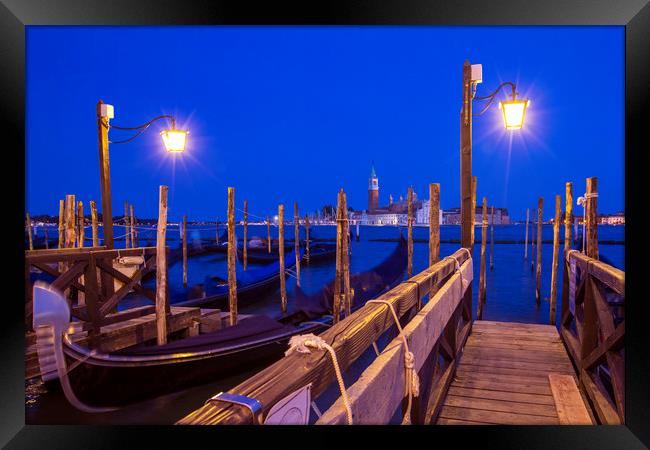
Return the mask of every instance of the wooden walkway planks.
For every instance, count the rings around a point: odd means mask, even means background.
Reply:
[[[580,420],[585,421],[586,407],[578,391],[563,390],[561,397],[562,402],[558,404],[559,393],[552,390],[549,378],[560,377],[568,385],[566,377],[575,381],[575,372],[555,327],[546,325],[485,321],[475,321],[437,420],[437,424],[463,424],[467,425],[488,424],[541,424],[554,425],[568,423],[566,411],[579,412]]]

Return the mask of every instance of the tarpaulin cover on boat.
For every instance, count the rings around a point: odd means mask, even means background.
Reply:
[[[236,325],[223,328],[216,331],[156,346],[149,346],[141,345],[120,350],[112,353],[113,355],[136,356],[166,355],[176,353],[187,353],[208,350],[215,350],[250,342],[256,339],[260,339],[296,330],[293,326],[283,324],[265,315],[254,315],[240,319]]]

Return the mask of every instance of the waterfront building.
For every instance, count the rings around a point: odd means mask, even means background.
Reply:
[[[422,201],[421,208],[416,211],[416,218],[415,223],[419,225],[429,225],[430,201],[431,200]],[[439,209],[439,223],[442,224],[443,220],[443,213],[442,209]]]
[[[461,222],[460,208],[451,208],[444,211],[442,215],[443,218],[440,224],[455,225],[459,225]],[[510,224],[509,214],[507,208],[500,208],[494,207],[494,225],[503,225]],[[475,224],[480,224],[482,221],[482,204],[477,204],[475,211]],[[492,217],[491,213],[492,207],[488,205],[488,215],[487,213],[488,224],[492,225]]]

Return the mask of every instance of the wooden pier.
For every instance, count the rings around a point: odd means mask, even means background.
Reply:
[[[485,321],[475,321],[459,362],[455,376],[448,391],[436,423],[469,425],[478,424],[540,424],[547,425],[570,424],[575,425],[592,424],[593,420],[577,387],[578,379],[566,350],[555,327],[548,325]]]

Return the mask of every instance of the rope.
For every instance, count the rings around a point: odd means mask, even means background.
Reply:
[[[351,409],[340,370],[339,364],[334,349],[320,337],[310,333],[304,335],[292,336],[289,342],[289,348],[285,353],[285,357],[295,352],[302,353],[311,353],[310,348],[321,350],[324,349],[328,351],[331,357],[344,405],[345,405],[348,423],[349,425],[353,424],[352,412]]]
[[[388,306],[394,319],[404,346],[404,366],[406,371],[405,378],[405,389],[408,400],[406,412],[403,418],[402,424],[411,424],[411,410],[413,397],[417,397],[419,394],[419,379],[417,373],[414,369],[414,356],[409,349],[407,340],[392,303],[385,300],[370,300],[365,303],[380,303]]]

